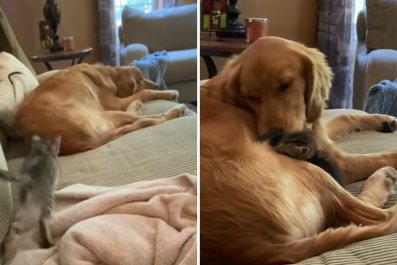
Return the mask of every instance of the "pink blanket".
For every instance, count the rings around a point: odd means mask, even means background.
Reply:
[[[24,264],[29,265],[95,265],[152,265],[185,265],[196,264],[196,218],[197,214],[196,177],[191,175],[182,175],[176,177],[135,183],[119,187],[104,187],[90,186],[79,184],[70,186],[56,193],[56,209],[50,224],[52,234],[56,240],[55,246],[48,249],[21,250],[11,264],[16,265]]]

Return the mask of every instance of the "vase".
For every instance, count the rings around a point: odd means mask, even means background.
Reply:
[[[239,31],[244,30],[244,26],[239,22],[238,18],[241,13],[237,6],[237,0],[229,0],[229,7],[227,13],[227,30],[234,30]]]

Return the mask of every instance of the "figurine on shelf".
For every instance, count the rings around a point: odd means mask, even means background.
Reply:
[[[221,29],[220,23],[221,25],[221,13],[219,7],[219,0],[215,0],[213,3],[213,8],[210,14],[210,30],[216,31]]]
[[[57,30],[60,22],[61,16],[61,10],[58,4],[53,1],[55,0],[47,0],[45,5],[43,8],[43,14],[46,20],[49,24],[51,29],[52,43],[52,47],[51,45],[50,50],[51,52],[64,50],[63,49],[62,44],[61,44],[59,36],[57,33]]]

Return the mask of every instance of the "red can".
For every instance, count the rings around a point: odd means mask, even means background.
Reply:
[[[73,36],[69,36],[71,37],[65,37],[62,39],[64,50],[64,52],[69,52],[74,50],[74,40]]]
[[[246,30],[246,40],[249,44],[253,42],[259,38],[267,35],[268,27],[268,19],[266,18],[245,18]]]

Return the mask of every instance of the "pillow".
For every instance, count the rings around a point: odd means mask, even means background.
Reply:
[[[366,42],[368,50],[381,49],[393,49],[397,50],[397,24],[396,20],[397,14],[397,1],[385,0],[366,0],[367,28],[367,35]]]
[[[18,105],[22,100],[26,94],[38,86],[38,81],[31,71],[14,56],[6,52],[1,52],[0,55],[0,129],[4,130],[8,136],[15,137],[16,135],[14,129],[15,117]]]

